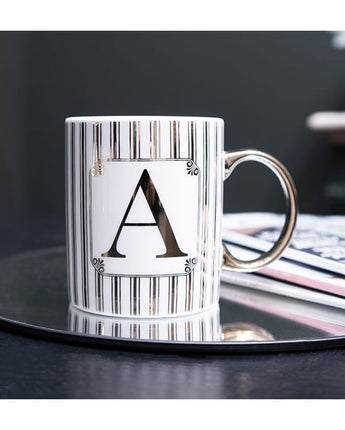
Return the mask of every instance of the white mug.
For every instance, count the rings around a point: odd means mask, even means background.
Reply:
[[[66,146],[67,250],[69,297],[72,305],[85,311],[112,316],[138,318],[145,317],[154,318],[186,315],[210,309],[218,304],[219,292],[219,275],[221,269],[252,271],[264,266],[279,257],[289,242],[296,222],[297,207],[295,186],[287,170],[271,156],[253,149],[223,153],[224,131],[223,120],[218,118],[196,117],[101,116],[97,117],[76,117],[66,119]],[[248,160],[258,161],[269,167],[279,178],[286,200],[286,220],[280,237],[272,249],[253,261],[247,262],[236,259],[221,244],[221,230],[223,191],[223,182],[237,165]]]

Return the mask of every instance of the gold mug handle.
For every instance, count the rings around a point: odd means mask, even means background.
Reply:
[[[252,150],[251,149],[224,153],[225,171],[225,179],[227,179],[236,167],[240,164],[247,161],[256,161],[268,167],[278,177],[285,196],[285,222],[280,235],[277,241],[269,251],[265,252],[259,257],[253,260],[247,261],[243,261],[238,259],[232,255],[224,244],[223,262],[222,269],[243,272],[250,272],[261,268],[269,264],[280,256],[288,245],[291,239],[297,219],[297,193],[294,183],[290,174],[284,166],[276,159],[270,155],[260,151]]]

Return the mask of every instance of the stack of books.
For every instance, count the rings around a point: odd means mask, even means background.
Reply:
[[[345,309],[345,216],[318,216],[300,214],[298,220],[292,241],[279,260],[253,273],[242,273],[231,271],[222,271],[222,277],[223,285],[230,284],[277,295],[328,306]],[[225,214],[223,221],[223,241],[234,256],[244,260],[251,260],[259,256],[261,252],[268,251],[279,236],[284,221],[284,217],[275,213],[247,213]]]

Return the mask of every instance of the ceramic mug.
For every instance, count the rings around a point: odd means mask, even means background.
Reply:
[[[220,269],[251,271],[261,268],[279,257],[289,242],[295,225],[297,212],[296,191],[290,175],[282,164],[270,155],[254,150],[223,152],[224,124],[223,119],[203,117],[119,116],[98,117],[74,117],[66,119],[66,147],[67,251],[69,296],[72,305],[83,310],[104,315],[138,318],[145,317],[154,318],[186,315],[209,309],[218,304]],[[256,161],[269,167],[280,181],[286,199],[286,220],[280,236],[272,249],[253,261],[242,261],[231,255],[221,242],[223,183],[237,165],[246,161]]]

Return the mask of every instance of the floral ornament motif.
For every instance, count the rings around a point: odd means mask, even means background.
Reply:
[[[98,273],[103,274],[104,272],[104,260],[102,260],[99,258],[93,258],[92,263],[95,269]]]
[[[195,258],[190,258],[186,260],[185,267],[185,271],[186,273],[190,273],[193,269],[195,266],[197,262],[197,259]]]
[[[198,175],[199,171],[199,169],[195,162],[192,160],[188,160],[187,163],[187,174],[192,176],[197,175]]]

